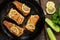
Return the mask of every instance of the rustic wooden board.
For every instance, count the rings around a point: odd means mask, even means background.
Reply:
[[[56,5],[57,10],[60,3],[60,0],[39,0],[41,1],[41,5],[44,11],[45,11],[46,6],[45,8],[45,6],[47,1],[53,1]],[[54,33],[57,39],[58,40],[60,40],[60,33]],[[49,40],[46,30],[47,26],[46,22],[45,24],[45,30],[46,36],[46,40]],[[47,15],[49,14],[45,15],[45,17],[47,17],[51,19],[52,15]]]

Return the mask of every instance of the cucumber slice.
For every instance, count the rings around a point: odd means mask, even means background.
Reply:
[[[60,30],[59,31],[59,26],[55,25],[49,18],[46,18],[45,21],[54,31],[59,32]]]
[[[47,28],[47,32],[50,39],[51,40],[57,40],[55,36],[50,28]]]

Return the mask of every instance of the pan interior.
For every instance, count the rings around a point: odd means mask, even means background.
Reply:
[[[1,22],[0,25],[1,25],[2,30],[4,32],[4,34],[6,34],[7,36],[5,36],[11,38],[11,39],[16,39],[16,40],[28,40],[28,39],[32,39],[33,37],[37,36],[40,32],[42,29],[44,24],[44,15],[42,9],[40,8],[40,6],[37,5],[37,8],[36,5],[30,2],[30,1],[19,1],[23,3],[24,3],[31,8],[31,12],[26,16],[23,15],[25,17],[24,21],[22,25],[19,25],[14,21],[13,20],[7,17],[7,15],[12,7],[13,8],[16,9],[21,15],[22,13],[13,5],[13,3],[12,3],[13,1],[6,4],[6,5],[1,13],[1,18],[0,18],[1,19],[0,22]],[[28,19],[31,15],[39,15],[40,19],[38,21],[36,25],[36,28],[35,31],[33,33],[27,30],[24,31],[23,35],[21,37],[17,37],[10,33],[8,30],[8,29],[5,28],[5,26],[3,25],[3,23],[2,23],[5,20],[9,21],[9,22],[15,23],[16,25],[21,26],[21,27],[27,24],[26,23],[28,21]],[[35,2],[35,1],[34,1]],[[39,7],[39,8],[38,8]],[[40,8],[40,9],[39,8]]]

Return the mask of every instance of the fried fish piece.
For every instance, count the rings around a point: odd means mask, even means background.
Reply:
[[[23,20],[24,22],[24,17],[14,9],[12,8],[11,7],[9,14],[8,12],[8,17],[12,19],[18,23],[18,24],[22,24]]]
[[[32,32],[35,30],[35,25],[31,24],[27,24],[25,27],[26,29]]]
[[[22,35],[24,31],[24,29],[12,23],[5,20],[4,22],[3,20],[3,26],[4,24],[6,28],[13,34],[18,37]]]
[[[31,31],[32,33],[35,29],[35,26],[39,18],[39,16],[37,15],[31,15],[27,22],[27,25],[25,26],[27,30]]]
[[[31,24],[36,25],[37,21],[38,21],[39,17],[38,15],[31,15],[29,19],[28,20],[27,24]]]
[[[21,10],[21,13],[25,16],[29,14],[31,9],[31,8],[26,5],[23,3],[16,1],[13,2],[13,3],[20,12]]]

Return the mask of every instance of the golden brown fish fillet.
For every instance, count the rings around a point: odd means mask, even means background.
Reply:
[[[39,16],[37,15],[31,15],[27,22],[27,25],[25,26],[26,28],[27,29],[32,32],[35,30],[35,26],[39,18]]]
[[[12,19],[18,23],[18,24],[22,24],[24,20],[24,17],[14,9],[12,8],[11,7],[9,14],[8,12],[8,17]]]
[[[6,28],[13,34],[18,37],[22,35],[24,31],[24,29],[12,23],[5,20],[4,22],[3,20],[3,26],[4,24]]]
[[[13,3],[19,11],[21,11],[22,14],[26,16],[27,15],[29,14],[31,9],[26,5],[23,3],[16,1],[13,2]]]
[[[38,21],[39,17],[38,15],[31,15],[29,19],[28,20],[27,24],[31,24],[36,25],[37,21]]]

